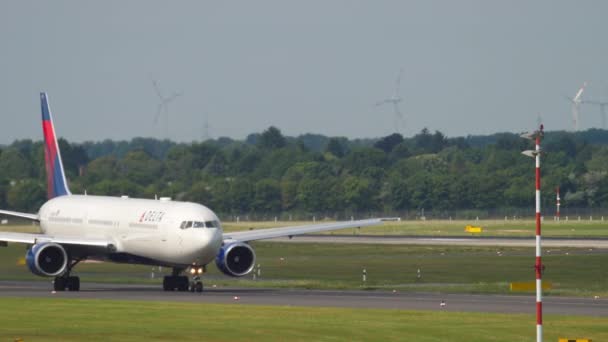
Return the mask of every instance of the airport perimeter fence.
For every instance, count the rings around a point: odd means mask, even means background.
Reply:
[[[234,222],[261,221],[275,221],[279,222],[300,221],[311,222],[329,220],[335,221],[354,220],[373,218],[397,218],[402,220],[517,220],[534,219],[535,215],[534,208],[504,208],[502,209],[468,210],[425,210],[381,211],[359,212],[318,212],[314,213],[294,212],[266,213],[256,212],[235,214],[235,213],[220,214],[220,218],[224,221]],[[560,220],[601,221],[608,220],[608,208],[560,208]],[[556,217],[556,208],[545,208],[542,213],[544,218],[552,220]]]

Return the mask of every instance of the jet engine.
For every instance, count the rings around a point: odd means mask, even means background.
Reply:
[[[216,264],[219,270],[221,270],[224,274],[235,277],[240,277],[246,275],[254,268],[255,262],[255,254],[253,249],[247,244],[239,242],[232,243],[222,246],[216,258]]]
[[[66,251],[62,246],[56,243],[52,243],[41,243],[33,245],[26,253],[26,262],[31,272],[40,276],[54,277],[62,274],[67,270],[68,258]]]

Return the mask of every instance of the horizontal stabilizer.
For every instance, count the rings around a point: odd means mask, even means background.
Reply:
[[[30,220],[35,221],[39,221],[39,215],[37,214],[33,214],[17,212],[12,211],[0,210],[0,216],[4,215],[8,216],[21,218]]]

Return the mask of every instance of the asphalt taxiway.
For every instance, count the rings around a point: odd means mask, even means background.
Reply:
[[[83,281],[80,292],[53,292],[51,282],[19,281],[0,281],[0,297],[59,298],[161,301],[199,303],[216,303],[245,305],[249,304],[262,305],[367,308],[413,310],[433,310],[467,312],[519,313],[535,314],[535,295],[479,295],[457,294],[403,293],[398,291],[337,291],[315,290],[262,289],[252,288],[219,288],[207,283],[204,293],[176,292],[163,292],[158,285],[135,285],[88,283]],[[544,297],[543,302],[544,312],[548,314],[578,315],[608,317],[608,299],[598,298]]]

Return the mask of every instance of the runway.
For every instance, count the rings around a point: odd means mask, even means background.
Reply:
[[[532,294],[525,296],[445,294],[410,293],[371,291],[337,291],[236,288],[214,288],[208,284],[202,294],[186,292],[163,292],[158,285],[138,285],[82,283],[80,292],[51,292],[52,286],[50,282],[19,281],[0,281],[0,297],[61,298],[128,300],[204,303],[216,303],[242,305],[267,305],[290,306],[359,308],[414,310],[428,310],[466,312],[517,313],[535,314],[535,296]],[[576,315],[608,317],[608,299],[552,297],[544,297],[543,302],[544,312],[548,314]],[[446,305],[441,305],[442,300]]]
[[[266,240],[264,241],[303,243],[330,243],[373,244],[410,245],[434,245],[457,246],[492,246],[515,247],[535,247],[535,237],[526,238],[478,237],[442,237],[420,236],[396,236],[384,235],[380,236],[370,235],[308,235],[295,236],[292,238],[284,237]],[[608,239],[599,238],[591,239],[553,238],[543,238],[541,246],[546,247],[603,248],[608,248]]]

